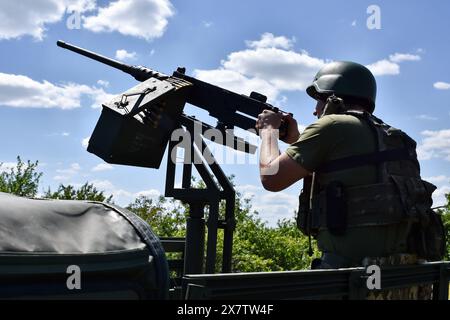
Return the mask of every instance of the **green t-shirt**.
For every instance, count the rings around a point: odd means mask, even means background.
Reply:
[[[368,124],[354,116],[348,115],[326,115],[306,128],[300,136],[299,140],[287,148],[286,153],[308,171],[312,172],[322,165],[332,160],[343,158],[355,155],[368,153],[376,151],[375,140],[374,134]],[[372,165],[370,166],[363,166],[322,174],[318,177],[321,185],[324,186],[330,182],[335,180],[340,181],[346,186],[351,186],[374,183],[376,182],[376,167]]]
[[[348,115],[333,115],[324,116],[306,128],[300,136],[299,140],[288,147],[285,153],[307,170],[313,172],[322,165],[332,160],[360,154],[370,153],[376,151],[375,134],[366,122],[354,116]],[[351,260],[356,265],[365,257],[387,256],[392,253],[404,252],[399,246],[405,234],[403,225],[384,226],[353,228],[348,228],[344,236],[335,236],[326,231],[321,231],[317,237],[319,249],[323,252],[333,252]],[[376,183],[376,166],[368,165],[317,175],[318,183],[322,188],[332,181],[340,181],[346,186],[355,186]]]

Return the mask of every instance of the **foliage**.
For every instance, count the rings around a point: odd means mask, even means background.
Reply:
[[[87,182],[77,189],[71,185],[66,185],[60,184],[56,192],[52,192],[49,187],[44,196],[45,198],[65,200],[86,200],[103,202],[112,203],[112,195],[107,197],[104,195],[104,191],[100,191],[95,188],[93,184]]]
[[[156,202],[151,198],[144,196],[140,196],[127,206],[127,209],[133,212],[139,216],[150,225],[156,234],[160,237],[185,237],[185,221],[187,213],[187,208],[173,200],[169,201],[164,198],[161,195]]]
[[[15,194],[19,196],[30,197],[34,197],[37,195],[40,178],[42,177],[42,173],[37,171],[38,161],[32,163],[29,159],[25,164],[18,155],[17,160],[17,165],[9,170],[0,173],[0,191],[3,192]],[[1,165],[4,163],[0,163],[0,167]]]
[[[240,272],[277,271],[305,269],[309,267],[312,258],[308,256],[308,240],[297,228],[294,219],[278,221],[277,228],[269,228],[258,216],[258,212],[252,211],[250,199],[241,199],[238,194],[238,201],[240,205],[237,209],[237,223],[234,237],[233,260],[233,271]]]
[[[446,250],[445,260],[450,260],[450,193],[446,194],[447,204],[441,209],[439,211],[441,214],[444,226],[446,232],[447,246],[446,244],[447,252]]]
[[[259,218],[259,214],[252,209],[251,199],[245,199],[237,192],[235,204],[235,210],[236,228],[234,232],[233,243],[232,272],[246,272],[296,270],[308,268],[312,259],[307,255],[308,249],[308,239],[300,233],[294,220],[279,221],[277,228],[270,228]],[[141,196],[126,208],[135,213],[149,223],[157,235],[161,237],[185,237],[185,228],[186,218],[189,212],[189,206],[174,200],[169,201],[162,197],[156,201],[150,198]],[[221,271],[224,232],[219,229],[217,241],[216,271]],[[223,219],[225,215],[225,206],[223,201],[219,208],[219,216]],[[193,184],[193,188],[205,188],[205,184],[201,180]],[[207,221],[209,212],[206,206],[205,215]]]

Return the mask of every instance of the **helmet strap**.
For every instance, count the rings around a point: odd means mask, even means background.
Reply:
[[[321,116],[322,117],[325,115],[336,114],[340,114],[344,113],[348,109],[344,103],[344,99],[340,98],[333,94],[327,98],[325,106]]]

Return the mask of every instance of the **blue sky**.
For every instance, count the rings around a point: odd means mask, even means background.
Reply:
[[[158,170],[106,165],[101,159],[87,152],[83,144],[92,132],[101,110],[100,105],[111,97],[136,85],[136,81],[121,72],[58,48],[55,43],[61,39],[131,64],[141,64],[169,74],[179,66],[185,66],[189,74],[247,95],[253,90],[266,94],[274,104],[295,115],[302,126],[313,123],[313,102],[303,90],[321,66],[331,60],[352,60],[368,66],[376,75],[378,90],[376,114],[388,123],[405,131],[417,141],[423,177],[436,184],[435,205],[443,205],[443,196],[450,191],[450,50],[450,1],[434,1],[432,6],[426,1],[234,1],[205,1],[129,0],[107,1],[83,0],[0,0],[0,134],[2,138],[0,156],[3,170],[13,164],[17,155],[26,160],[39,160],[43,171],[42,188],[56,188],[60,183],[77,185],[90,181],[114,196],[118,204],[125,205],[140,193],[155,196],[164,192],[165,164]],[[293,217],[301,182],[280,193],[270,193],[262,190],[254,157],[246,164],[227,164],[223,166],[226,174],[234,174],[238,189],[246,195],[254,197],[254,206],[272,225],[276,219]],[[370,29],[367,24],[375,12],[367,8],[375,4],[379,10],[380,28]],[[214,120],[196,108],[187,105],[185,111],[213,124]],[[223,154],[224,150],[218,147],[215,151]]]

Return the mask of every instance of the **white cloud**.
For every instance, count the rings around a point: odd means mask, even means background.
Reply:
[[[125,206],[131,202],[134,198],[134,197],[133,193],[123,189],[117,188],[111,181],[107,180],[94,180],[90,182],[100,191],[103,191],[105,195],[112,195],[113,197],[113,201],[122,206]]]
[[[112,195],[115,203],[120,206],[126,206],[140,196],[145,196],[149,197],[153,199],[157,199],[161,194],[158,190],[153,189],[136,192],[131,192],[117,187],[114,183],[109,180],[103,180],[95,179],[89,182],[99,191],[101,191],[107,196]],[[71,182],[70,184],[78,188],[82,186],[82,183],[77,183]]]
[[[132,192],[119,188],[115,184],[108,180],[98,180],[96,179],[91,182],[99,191],[103,191],[107,195],[113,195],[113,200],[118,204],[122,206],[126,206],[127,205],[138,197],[141,196],[146,196],[154,199],[158,198],[161,194],[158,190],[153,189],[136,192]]]
[[[162,194],[157,190],[155,189],[149,189],[151,190],[146,190],[135,193],[135,197],[146,196],[144,197],[157,198]]]
[[[435,207],[442,206],[447,204],[446,194],[449,194],[450,192],[450,185],[444,185],[438,188],[437,188],[433,194],[433,207]]]
[[[109,83],[110,85],[109,81],[103,80],[98,80],[97,83],[99,85],[106,88],[109,87]]]
[[[45,28],[45,24],[54,23],[60,20],[64,13],[66,8],[63,2],[56,0],[25,0],[21,1],[15,1],[12,5],[12,1],[0,1],[0,39],[8,39],[20,37],[24,35],[30,35],[39,40],[43,39]]]
[[[40,82],[23,75],[19,75],[0,73],[0,105],[12,107],[52,108],[71,109],[81,107],[81,99],[83,95],[87,96],[93,100],[95,105],[102,104],[100,103],[110,99],[114,96],[107,93],[102,89],[73,83],[61,84],[54,84],[44,80]]]
[[[421,56],[407,53],[395,53],[389,56],[389,59],[383,59],[375,62],[366,66],[375,76],[390,75],[398,75],[400,72],[400,67],[399,63],[406,61],[417,61],[421,60]]]
[[[236,186],[236,189],[241,193],[244,198],[252,198],[252,208],[259,212],[259,217],[268,222],[268,225],[274,227],[279,219],[291,219],[295,217],[295,212],[298,206],[298,196],[293,195],[286,192],[282,192],[272,193],[265,190],[262,187],[253,185]]]
[[[434,121],[438,120],[438,118],[424,114],[422,114],[417,116],[416,115],[416,119],[423,120],[427,120]]]
[[[295,38],[289,39],[283,36],[280,36],[276,37],[271,33],[266,33],[262,34],[261,39],[256,41],[246,41],[246,45],[250,48],[255,48],[253,49],[262,48],[279,48],[288,50],[292,48],[294,43],[296,42]]]
[[[220,68],[215,70],[195,70],[195,75],[197,78],[207,82],[212,83],[238,93],[249,95],[253,91],[259,92],[267,96],[270,101],[274,101],[277,97],[280,91],[266,80],[255,77],[250,78],[237,71]]]
[[[428,130],[422,131],[421,134],[424,138],[417,148],[418,160],[428,160],[434,158],[442,158],[450,162],[450,129],[445,129],[443,130],[434,131]]]
[[[101,191],[111,191],[116,189],[113,183],[108,180],[93,180],[91,183],[98,189]]]
[[[206,143],[209,149],[214,156],[217,163],[221,165],[249,165],[254,166],[258,164],[258,152],[255,152],[254,154],[242,152],[229,147],[224,146],[213,142],[207,141]],[[259,139],[256,135],[238,128],[236,128],[234,132],[236,136],[241,138],[253,145],[259,146]],[[176,157],[181,164],[183,158]]]
[[[66,181],[73,178],[76,175],[80,172],[81,168],[81,166],[77,163],[72,163],[69,168],[63,169],[57,169],[56,171],[57,175],[53,177],[54,180],[59,181]]]
[[[437,189],[434,191],[432,196],[433,200],[433,207],[436,207],[441,206],[447,204],[446,194],[450,193],[450,177],[448,176],[442,175],[438,175],[440,176],[425,177],[424,180],[434,184],[437,186]]]
[[[91,171],[98,172],[100,171],[113,170],[114,168],[111,164],[105,163],[100,163],[91,169]]]
[[[15,162],[0,162],[0,173],[5,172],[10,172],[11,169],[15,169],[17,165],[17,163]]]
[[[304,90],[310,83],[316,73],[321,67],[325,65],[325,61],[311,56],[305,51],[297,52],[290,49],[294,40],[287,39],[286,37],[276,37],[272,34],[264,33],[259,41],[246,41],[248,49],[230,53],[225,61],[221,61],[221,65],[218,69],[208,70],[194,70],[195,76],[205,81],[210,82],[236,92],[249,95],[251,91],[256,91],[268,96],[269,101],[274,102],[282,90]]]
[[[82,146],[86,149],[87,149],[89,143],[90,137],[91,136],[84,138],[81,142]]]
[[[393,62],[398,63],[405,61],[420,61],[421,59],[422,58],[418,55],[408,54],[400,53],[396,53],[394,54],[389,56],[389,60]]]
[[[75,12],[82,13],[87,11],[91,11],[96,9],[96,0],[65,0],[67,8],[66,11],[70,13]]]
[[[353,20],[351,24],[352,27],[356,26],[357,22],[356,20]]]
[[[449,90],[450,88],[450,83],[442,82],[435,82],[433,85],[434,88],[440,90]]]
[[[71,12],[75,10],[81,13],[95,9],[95,0],[30,0],[10,1],[4,0],[0,2],[0,39],[8,39],[19,38],[26,35],[30,35],[37,40],[41,40],[45,37],[46,25],[58,22],[62,19],[66,11]]]
[[[103,103],[107,103],[111,101],[118,94],[111,94],[106,92],[102,89],[100,89],[93,87],[95,88],[92,88],[94,93],[89,95],[93,102],[91,106],[93,108],[101,108]]]
[[[384,59],[371,64],[366,66],[373,74],[374,76],[387,75],[396,75],[400,73],[400,67],[398,64],[385,59]]]
[[[437,176],[425,177],[424,180],[429,181],[429,182],[434,184],[445,183],[450,183],[450,177],[444,175],[441,175]]]
[[[97,15],[93,16],[84,17],[83,27],[94,32],[118,32],[122,34],[142,38],[148,40],[161,37],[166,30],[169,18],[174,15],[174,8],[168,0],[118,0],[108,4],[106,7],[99,8]]]
[[[17,166],[17,162],[1,162],[0,160],[0,173],[6,172],[9,173],[12,169],[15,173],[16,172]],[[47,163],[40,162],[39,164],[38,162],[37,168],[38,170],[47,166]],[[24,162],[27,162],[25,161],[21,160]]]
[[[55,132],[47,134],[44,136],[51,137],[58,137],[63,136],[61,137],[66,137],[70,136],[70,132]]]
[[[128,51],[124,49],[119,49],[121,50],[117,50],[115,55],[116,59],[121,60],[132,60],[136,59],[136,52],[128,52]]]
[[[174,9],[169,0],[120,0],[112,1],[104,7],[97,8],[96,0],[24,0],[16,1],[11,6],[11,1],[4,0],[0,2],[0,40],[18,38],[27,34],[38,40],[42,40],[45,35],[46,27],[62,20],[66,14],[71,15],[75,12],[79,14],[83,22],[83,27],[94,32],[111,32],[116,31],[123,34],[151,40],[162,36],[167,27],[168,19],[174,15]],[[94,14],[81,14],[97,10]]]
[[[238,52],[234,52],[229,55],[227,61],[222,62],[224,68],[230,70],[261,79],[266,79],[272,85],[279,90],[304,90],[311,82],[315,74],[321,67],[325,65],[325,61],[310,56],[305,52],[287,51],[273,47],[268,48],[257,48],[254,50],[246,50]]]
[[[214,24],[212,22],[208,21],[203,21],[203,26],[206,28],[208,28],[212,26]]]
[[[298,124],[298,129],[300,133],[304,131],[306,129],[307,125],[302,124]]]
[[[200,79],[239,93],[248,95],[252,90],[267,95],[269,102],[279,104],[279,95],[281,91],[303,91],[311,82],[318,70],[330,61],[314,57],[304,50],[298,52],[292,49],[295,38],[290,39],[283,36],[275,36],[270,33],[264,33],[258,41],[246,41],[247,49],[230,53],[217,69],[207,70],[194,70],[194,75]],[[400,62],[420,60],[420,56],[406,53],[394,53],[387,59],[380,60],[367,66],[376,76],[383,75],[396,75],[400,73]]]

